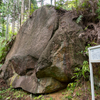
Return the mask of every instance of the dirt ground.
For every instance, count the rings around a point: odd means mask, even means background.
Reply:
[[[7,86],[5,81],[4,80],[0,78],[0,100],[91,100],[91,94],[90,87],[90,83],[89,81],[82,83],[79,84],[79,86],[76,86],[76,85],[72,83],[73,84],[69,84],[69,86],[67,88],[54,93],[42,95],[36,95],[28,93],[27,92],[22,90],[23,89],[12,89],[12,88]],[[100,88],[96,86],[95,87],[95,100],[100,100]]]

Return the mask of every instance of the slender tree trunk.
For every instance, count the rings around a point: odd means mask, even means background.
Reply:
[[[0,33],[2,30],[2,23],[0,22]],[[1,21],[2,16],[1,18],[1,12],[0,14],[0,19]]]
[[[18,17],[17,20],[18,18],[17,23],[17,33],[19,31],[20,25],[20,19],[19,6],[19,0],[17,0],[17,7],[18,13],[17,11],[18,15]]]
[[[21,26],[23,24],[24,16],[24,0],[22,0],[21,11]]]
[[[5,36],[5,29],[4,24],[5,22],[4,17],[5,19],[4,15],[4,11],[3,11],[2,16],[1,16],[3,20],[2,21],[2,36]],[[3,10],[3,8],[1,9]]]
[[[21,26],[21,15],[19,14],[17,22],[17,32],[18,32]]]
[[[54,0],[54,4],[56,7],[56,0]]]
[[[31,0],[29,0],[29,16],[30,14],[31,4]]]
[[[15,33],[15,20],[16,14],[15,16],[16,10],[16,6],[14,0],[13,3],[13,12],[12,25],[12,32]]]
[[[8,38],[8,24],[9,14],[7,14],[7,21],[6,28],[6,32],[5,37],[6,35],[6,41]],[[7,13],[9,8],[8,7],[9,0],[8,0],[7,5]]]
[[[15,19],[13,17],[12,24],[12,33],[15,33]]]
[[[66,8],[68,9],[69,0],[67,0],[66,3]]]
[[[19,16],[19,20],[20,26],[21,28],[21,13]]]
[[[0,23],[0,31],[2,34],[1,35],[2,37],[5,36],[4,31],[4,16],[2,16],[1,12],[0,15],[0,20],[2,20]]]
[[[0,0],[0,6],[2,2],[2,1],[3,0]]]
[[[21,26],[21,14],[19,14],[17,22],[17,32],[18,32]]]
[[[7,23],[6,28],[6,32],[5,37],[6,35],[6,41],[8,38],[8,19],[9,15],[7,15]]]
[[[51,1],[51,6],[52,4],[52,0]]]
[[[45,0],[41,0],[41,8],[43,5],[43,1]]]
[[[4,19],[3,17],[2,26],[2,36],[5,36],[5,30],[4,23]]]

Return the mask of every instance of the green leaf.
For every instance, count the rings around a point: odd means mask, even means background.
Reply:
[[[82,19],[83,16],[81,15],[77,18],[76,22],[79,23]]]

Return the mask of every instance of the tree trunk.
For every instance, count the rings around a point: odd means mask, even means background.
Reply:
[[[2,26],[2,36],[5,36],[5,31],[4,22],[5,22],[3,17]]]
[[[41,0],[41,8],[43,5],[44,0]]]
[[[3,0],[0,0],[0,6],[2,2],[2,1]]]
[[[24,16],[24,0],[22,0],[21,11],[21,26],[23,24]]]
[[[51,6],[52,4],[52,0],[51,1]]]
[[[7,14],[7,19],[6,30],[6,34],[5,35],[7,41],[8,38],[8,24],[9,14]],[[8,0],[7,5],[7,13],[9,8],[8,7],[9,0]]]
[[[30,14],[31,4],[31,0],[29,0],[29,16]]]
[[[13,12],[12,25],[12,32],[15,33],[15,20],[16,14],[15,16],[16,10],[16,6],[14,0],[13,3]]]
[[[15,31],[15,19],[13,17],[12,22],[12,33],[16,32]]]
[[[17,33],[19,31],[20,25],[20,16],[19,7],[20,5],[19,0],[17,0],[17,7],[18,13],[17,11],[18,15],[18,16],[17,20],[18,18],[17,23]]]
[[[56,7],[56,0],[54,0],[54,4]]]

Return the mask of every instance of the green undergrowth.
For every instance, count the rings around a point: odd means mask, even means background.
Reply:
[[[24,96],[28,94],[24,92],[20,89],[12,89],[11,87],[6,89],[2,88],[0,91],[0,100],[5,100],[16,99],[24,97]]]
[[[6,55],[7,55],[11,48],[15,39],[15,36],[13,36],[9,38],[8,39],[7,41],[5,37],[0,37],[0,67],[1,67],[5,60]]]
[[[73,82],[68,84],[67,88],[61,91],[60,93],[62,94],[58,95],[57,93],[55,97],[58,97],[56,98],[52,97],[53,96],[48,94],[44,95],[38,95],[38,96],[28,93],[27,92],[22,90],[23,89],[13,89],[12,87],[5,89],[4,88],[0,89],[0,100],[58,100],[56,99],[59,98],[59,100],[84,100],[84,98],[86,98],[85,100],[90,100],[91,98],[91,88],[90,83],[91,82],[87,81],[82,82],[84,81],[80,82]],[[96,98],[100,98],[100,87],[95,86],[95,98]],[[96,99],[98,100],[100,99]]]
[[[66,99],[71,100],[84,100],[82,99],[83,97],[88,95],[88,99],[85,100],[88,100],[90,96],[90,85],[87,85],[86,84],[89,84],[87,83],[89,82],[85,83],[85,85],[84,84],[82,83],[79,84],[75,82],[71,83],[69,83],[65,92],[61,93],[63,94],[63,96],[61,100],[68,100]],[[87,88],[85,89],[84,87],[85,87]]]
[[[62,92],[62,96],[63,95],[61,99],[62,100],[91,100],[91,88],[90,81],[83,81],[85,82],[81,82],[79,83],[77,82],[69,83],[67,87],[66,91]],[[95,86],[95,96],[96,100],[100,100],[100,87]]]
[[[0,100],[14,100],[12,99],[17,100],[56,100],[51,97],[52,96],[41,95],[37,95],[39,96],[34,95],[22,90],[23,89],[14,89],[11,87],[10,87],[6,89],[5,88],[1,88],[0,91]]]

